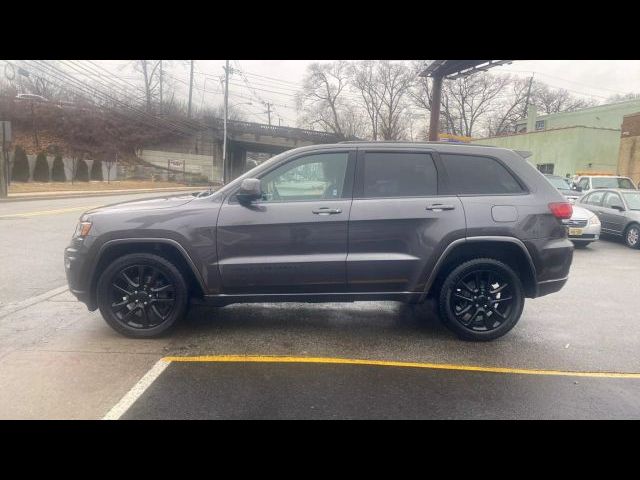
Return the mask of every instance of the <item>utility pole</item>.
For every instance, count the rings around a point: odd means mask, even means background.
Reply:
[[[1,126],[2,128],[1,132],[2,136],[2,150],[0,153],[0,198],[6,198],[8,195],[8,182],[9,172],[8,165],[7,144],[9,140],[9,133],[8,122],[0,121]]]
[[[190,77],[189,97],[188,110],[188,118],[191,118],[191,113],[192,97],[193,77],[194,66],[194,62],[195,61],[191,60]]]
[[[163,109],[163,69],[162,60],[160,60],[160,66],[159,64],[160,72],[159,82],[160,94],[160,112],[162,115]]]
[[[224,114],[223,137],[223,184],[226,184],[228,180],[227,163],[227,134],[228,100],[229,74],[229,60],[226,60],[225,67],[224,66],[225,74],[225,79],[224,102]]]
[[[526,97],[524,109],[523,114],[524,119],[527,115],[531,91],[534,77],[533,73],[529,81],[528,89]]]
[[[267,110],[266,112],[268,116],[268,123],[271,127],[271,106],[272,104],[268,102],[265,102],[266,107],[267,105]]]

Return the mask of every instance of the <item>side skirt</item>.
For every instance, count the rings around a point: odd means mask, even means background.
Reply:
[[[396,301],[406,303],[418,303],[421,296],[421,292],[372,292],[368,293],[309,293],[287,294],[275,294],[227,295],[223,294],[217,295],[208,295],[201,299],[196,298],[192,298],[192,304],[201,304],[215,306],[221,306],[238,303],[277,303],[284,302],[307,303],[345,302],[368,301]]]

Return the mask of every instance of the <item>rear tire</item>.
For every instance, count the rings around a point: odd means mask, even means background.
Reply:
[[[626,245],[631,248],[636,249],[640,248],[640,225],[636,224],[631,224],[633,225],[628,226],[624,233],[624,240]]]
[[[488,258],[480,258],[464,262],[449,273],[444,282],[439,297],[439,305],[441,317],[445,325],[462,339],[473,341],[489,341],[503,336],[515,326],[521,316],[524,305],[524,291],[519,278],[512,268],[500,261]]]
[[[151,338],[159,336],[174,326],[186,313],[189,297],[188,287],[183,275],[175,265],[163,257],[145,253],[136,253],[122,256],[111,263],[99,278],[97,286],[97,303],[103,318],[113,329],[125,336],[136,338]]]

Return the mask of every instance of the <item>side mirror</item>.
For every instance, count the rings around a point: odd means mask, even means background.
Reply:
[[[624,207],[620,205],[612,205],[611,208],[617,210],[621,212],[625,211]]]
[[[240,203],[250,203],[255,200],[262,198],[261,184],[259,179],[252,178],[248,178],[243,180],[239,189],[236,195]]]

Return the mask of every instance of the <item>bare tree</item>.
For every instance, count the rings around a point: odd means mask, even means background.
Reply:
[[[370,60],[366,60],[353,64],[350,72],[351,84],[360,96],[370,124],[370,135],[372,140],[378,140],[379,132],[380,111],[382,107],[382,100],[381,85],[379,84],[376,66],[376,61]]]
[[[531,95],[531,101],[537,108],[540,113],[549,114],[563,112],[568,112],[597,105],[599,103],[592,99],[580,98],[563,89],[554,89],[543,83],[539,82],[534,82]]]
[[[143,77],[147,112],[152,110],[153,99],[160,86],[160,61],[144,60],[139,60],[134,64],[134,68],[138,71],[142,73]]]
[[[486,128],[488,136],[494,136],[513,133],[517,122],[523,119],[526,115],[527,96],[529,93],[529,86],[530,80],[522,78],[513,78],[506,87],[502,97],[496,101],[495,109],[487,115],[486,122]]]
[[[408,124],[408,119],[406,109],[408,105],[408,93],[414,81],[414,77],[410,69],[403,63],[390,62],[385,60],[378,63],[377,68],[377,79],[381,86],[381,93],[380,98],[381,104],[379,117],[380,121],[379,129],[381,138],[385,140],[398,140],[404,137]]]
[[[353,105],[347,97],[350,67],[348,62],[340,60],[332,63],[314,63],[308,66],[306,74],[303,81],[302,92],[298,95],[297,102],[298,111],[302,113],[301,118],[302,124],[313,127],[319,126],[322,130],[331,132],[343,138],[357,135],[362,132],[355,130],[361,127],[362,122],[356,120]]]

